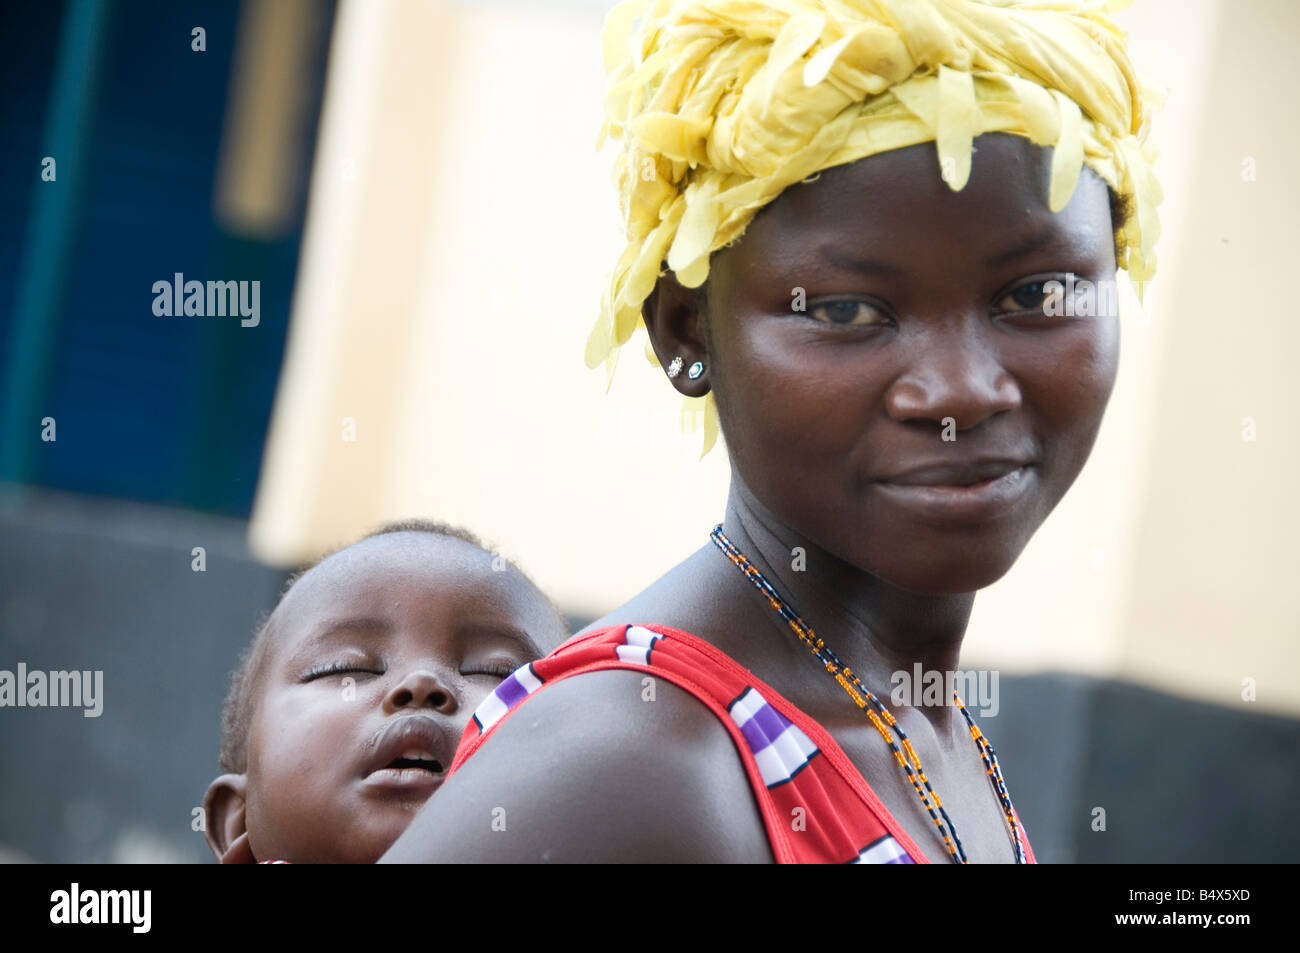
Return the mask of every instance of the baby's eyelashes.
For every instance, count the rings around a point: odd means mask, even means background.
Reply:
[[[366,674],[381,675],[385,673],[383,669],[376,666],[368,666],[364,663],[350,662],[329,662],[316,665],[309,669],[302,677],[302,681],[306,682],[334,675],[345,674]]]
[[[331,661],[315,664],[303,673],[300,680],[304,683],[342,675],[366,675],[383,676],[388,674],[388,669],[381,664],[356,661]],[[502,681],[527,662],[516,658],[503,658],[465,663],[458,673],[464,677],[490,677]]]
[[[507,678],[526,663],[517,659],[500,659],[480,663],[468,664],[461,669],[461,674],[465,676],[478,676],[483,675],[493,677],[499,680]]]

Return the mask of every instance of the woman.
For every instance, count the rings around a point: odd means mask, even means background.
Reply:
[[[1118,31],[1092,2],[1047,9],[961,0],[828,0],[793,3],[661,1],[620,5],[606,22],[605,55],[612,73],[609,131],[626,143],[618,169],[629,240],[587,351],[589,364],[608,363],[641,322],[657,361],[687,401],[704,401],[706,451],[720,425],[733,468],[725,519],[694,555],[546,659],[515,674],[474,715],[449,779],[387,856],[389,860],[1032,862],[1032,851],[993,752],[955,696],[939,704],[885,704],[896,672],[955,672],[975,592],[1002,577],[1078,475],[1093,445],[1116,375],[1119,333],[1112,289],[1118,265],[1141,281],[1152,275],[1158,192],[1144,147],[1148,109]]]

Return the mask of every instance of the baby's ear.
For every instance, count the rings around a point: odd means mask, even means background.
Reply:
[[[249,844],[245,818],[246,775],[241,774],[222,774],[209,785],[204,799],[205,837],[218,862],[225,864],[256,863]]]

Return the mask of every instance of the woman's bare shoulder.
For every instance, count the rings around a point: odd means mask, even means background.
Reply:
[[[706,544],[625,603],[585,627],[582,632],[587,633],[611,626],[630,624],[669,626],[697,636],[709,642],[718,643],[728,620],[736,614],[736,607],[726,601],[734,571],[725,561],[720,561],[717,552],[712,545]]]
[[[647,691],[646,671],[609,669],[566,678],[540,690],[521,704],[423,807],[408,829],[384,857],[385,862],[759,862],[772,860],[762,819],[731,735],[712,712],[687,692],[660,678]]]

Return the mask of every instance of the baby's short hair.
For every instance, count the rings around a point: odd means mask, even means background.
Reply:
[[[252,641],[242,654],[232,676],[223,708],[219,759],[220,769],[226,773],[242,773],[247,770],[248,740],[249,728],[271,638],[274,609],[260,623]],[[407,532],[424,533],[464,541],[488,553],[492,552],[484,542],[468,530],[451,524],[426,519],[408,519],[384,524],[351,544],[379,536]],[[277,608],[300,579],[326,559],[348,547],[344,546],[332,550],[290,575],[284,585],[277,600]],[[568,633],[563,615],[553,601],[515,565],[516,570],[544,597],[556,615],[561,633]]]

